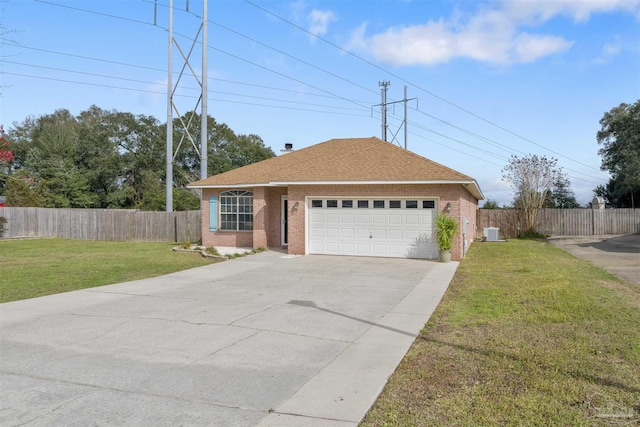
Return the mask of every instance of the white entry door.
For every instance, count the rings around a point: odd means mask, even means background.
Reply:
[[[395,199],[389,198],[381,199],[365,198],[357,199],[321,198],[308,200],[308,253],[316,254],[421,258],[435,259],[438,255],[434,225],[436,201],[432,199]]]

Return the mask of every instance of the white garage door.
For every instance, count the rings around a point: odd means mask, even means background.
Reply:
[[[430,199],[362,199],[316,198],[308,200],[308,209],[309,253],[316,254],[419,258],[437,258],[438,254],[434,225],[436,200]]]

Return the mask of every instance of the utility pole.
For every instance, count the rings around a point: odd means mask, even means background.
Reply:
[[[382,115],[381,113],[382,119],[382,137],[383,141],[387,141],[387,110],[386,106],[387,106],[386,98],[388,87],[391,83],[388,81],[383,81],[378,83],[381,88],[381,107]]]
[[[404,126],[404,147],[406,150],[408,145],[407,112],[407,103],[412,100],[416,100],[418,98],[407,98],[407,85],[404,86],[404,97],[402,101],[387,102],[387,97],[386,95],[388,86],[390,85],[390,81],[383,81],[378,83],[381,88],[382,99],[382,103],[374,106],[381,106],[382,116],[382,139],[387,142],[387,106],[403,102],[404,106],[404,118],[401,126]],[[392,141],[394,141],[398,132],[393,135]]]
[[[170,0],[169,5],[168,50],[168,65],[167,88],[167,120],[166,153],[166,212],[173,212],[173,196],[172,192],[173,188],[173,113],[173,83],[172,79],[173,71],[173,0]]]
[[[169,7],[168,73],[167,82],[167,128],[166,151],[166,212],[173,212],[173,163],[177,153],[186,138],[200,157],[201,163],[200,177],[204,180],[207,176],[208,152],[207,138],[208,134],[207,123],[208,114],[207,109],[207,83],[208,79],[207,70],[207,30],[208,0],[203,0],[203,13],[202,22],[188,52],[184,51],[173,36],[173,0],[169,0]],[[201,111],[201,123],[200,146],[196,143],[195,135],[191,135],[189,128],[192,122],[193,115],[186,122],[180,114],[174,99],[180,81],[187,70],[200,86],[201,92],[193,111],[197,111],[200,105]],[[199,41],[202,45],[202,60],[201,75],[197,75],[190,62],[192,52]],[[174,109],[185,132],[174,151],[173,136],[173,115]],[[175,45],[182,58],[181,70],[174,86],[173,81],[173,49]],[[186,0],[186,10],[189,11],[189,1]],[[156,12],[154,8],[154,25],[156,21]]]

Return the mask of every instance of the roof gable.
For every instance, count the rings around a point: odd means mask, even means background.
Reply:
[[[265,184],[271,182],[316,182],[339,181],[412,181],[435,180],[469,180],[473,178],[377,138],[334,139],[286,154],[212,176],[189,185],[193,187],[216,185],[253,184]]]
[[[258,185],[268,185],[272,183],[293,184],[297,183],[366,182],[443,182],[452,183],[457,182],[476,183],[471,177],[375,137],[367,138],[334,139],[216,175],[188,184],[192,188]]]

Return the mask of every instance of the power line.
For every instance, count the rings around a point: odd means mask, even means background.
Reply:
[[[340,50],[362,61],[402,80],[433,96],[474,116],[508,132],[513,133],[473,113],[410,82],[352,53],[324,39],[285,19],[280,17],[261,7],[249,1],[245,0],[248,3],[278,18]],[[224,29],[261,45],[315,69],[319,70],[374,94],[375,92],[343,77],[300,59],[281,50],[231,29],[225,26],[212,21],[207,21]],[[330,98],[335,98],[350,102],[361,107],[365,107],[358,101],[350,100],[309,84],[300,80],[247,60],[229,52],[208,46],[210,48],[261,68],[322,92],[330,95],[325,95],[305,93],[305,95],[314,96],[324,96]],[[511,151],[520,152],[518,150],[511,148],[453,124],[421,111],[415,110],[425,115],[457,129],[483,141],[491,144],[495,146],[501,146]],[[153,26],[153,24],[146,22],[124,17],[73,7],[58,4],[42,0],[37,0],[43,3],[94,14],[116,19],[120,19],[136,23]],[[424,130],[430,132],[464,145],[472,149],[494,156],[499,156],[494,153],[480,148],[440,133],[431,130],[422,126],[417,126]],[[296,102],[294,101],[274,100],[273,98],[257,97],[236,94],[224,93],[236,96],[243,96],[258,99],[262,99],[273,100],[279,102]],[[275,88],[238,82],[231,82],[238,84],[243,84],[276,90],[285,90],[283,89]],[[326,106],[315,104],[305,104],[328,108],[342,108],[346,110],[346,107],[338,107]],[[237,103],[252,105],[263,105],[261,106],[280,108],[270,105],[236,102]],[[115,61],[102,60],[102,61],[122,65],[135,66]],[[151,67],[137,66],[141,68],[165,72],[165,70],[155,69]],[[71,56],[86,59],[95,59],[79,55],[65,54]],[[126,90],[136,90],[136,89],[116,87],[111,87]],[[179,33],[179,36],[192,40],[192,39]],[[529,141],[545,149],[547,148],[531,141]],[[226,100],[218,100],[222,102],[235,102]],[[104,76],[102,77],[115,78],[117,77]],[[89,84],[87,83],[77,82],[81,84]],[[108,87],[105,84],[99,86]],[[319,111],[317,110],[307,110],[310,111]],[[132,78],[128,80],[134,81]],[[152,91],[145,91],[152,93]],[[192,13],[190,14],[198,16]],[[563,155],[556,153],[564,157]]]
[[[535,145],[559,156],[586,167],[595,170],[599,170],[595,168],[542,145],[491,121],[440,96],[404,78],[397,74],[385,69],[378,65],[370,61],[365,59],[354,53],[316,34],[309,31],[304,28],[249,0],[244,0],[245,2],[266,13],[292,26],[305,33],[310,35],[327,44],[363,62],[400,80],[405,83],[409,84],[422,91],[482,121],[525,141]]]
[[[56,78],[31,75],[4,71],[0,71],[0,75],[2,74],[53,81],[106,88],[153,94],[158,94],[163,95],[167,93],[149,90],[125,87],[78,81]],[[314,112],[327,114],[346,115],[357,117],[369,117],[366,115],[359,115],[350,113],[312,109],[307,109],[296,107],[290,107],[255,103],[236,101],[224,99],[209,98],[214,101],[219,102],[257,106],[298,111]],[[198,96],[193,96],[181,94],[176,94],[177,96],[196,99]],[[336,108],[334,107],[326,107],[329,108]]]

